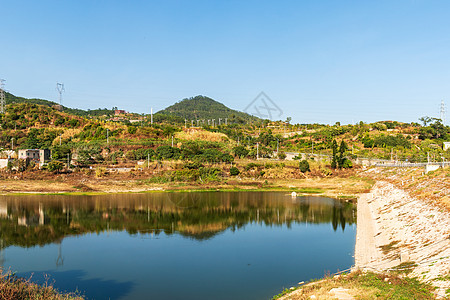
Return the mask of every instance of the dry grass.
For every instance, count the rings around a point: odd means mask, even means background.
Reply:
[[[229,139],[228,138],[225,134],[221,133],[217,133],[206,131],[199,129],[186,129],[186,130],[179,132],[175,133],[175,138],[179,140],[191,141],[192,140],[199,140],[213,142],[221,142],[226,141]]]
[[[0,268],[0,299],[25,299],[48,300],[57,300],[84,299],[84,298],[74,294],[62,294],[58,292],[55,288],[46,284],[42,286],[33,283],[28,280],[20,278],[10,274],[5,274]]]
[[[361,172],[360,175],[367,176],[376,180],[380,180],[387,181],[393,184],[397,187],[404,190],[414,197],[425,201],[430,204],[436,205],[450,211],[450,168],[440,168],[427,174],[424,174],[424,168],[371,168]]]

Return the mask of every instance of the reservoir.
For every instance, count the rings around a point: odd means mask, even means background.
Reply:
[[[51,284],[61,291],[68,292],[78,291],[88,299],[267,299],[301,281],[308,281],[352,266],[356,231],[356,207],[349,203],[329,198],[308,196],[293,198],[289,192],[193,192],[175,193],[155,192],[141,194],[0,196],[0,263],[3,269],[14,271],[19,276],[29,278],[34,282]]]

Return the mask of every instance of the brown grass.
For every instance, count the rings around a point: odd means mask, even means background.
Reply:
[[[55,288],[46,284],[42,286],[33,283],[26,279],[20,278],[10,274],[5,274],[0,268],[0,299],[25,299],[48,300],[55,300],[84,299],[84,298],[72,293],[70,294],[62,294],[58,292]]]
[[[450,174],[450,168],[439,168],[438,170],[424,174],[423,168],[371,168],[359,174],[363,176],[367,176],[376,180],[380,180],[387,181],[393,184],[397,187],[404,190],[414,197],[425,201],[430,204],[439,206],[450,212],[450,182],[449,178]]]
[[[186,140],[184,141],[193,140],[199,140],[213,142],[220,142],[227,141],[228,139],[226,135],[222,133],[217,133],[206,131],[199,129],[185,129],[187,130],[175,133],[175,138],[178,140]]]

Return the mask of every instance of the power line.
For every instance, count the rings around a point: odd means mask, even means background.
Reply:
[[[56,86],[57,90],[59,94],[59,102],[61,106],[62,103],[62,94],[65,90],[64,85],[63,83],[57,83]]]
[[[446,123],[445,118],[445,114],[446,110],[445,109],[445,105],[444,100],[441,101],[440,110],[440,118],[441,120],[443,125],[447,124]]]
[[[5,80],[4,79],[0,79],[0,113],[5,113],[6,102],[5,101],[4,84]]]

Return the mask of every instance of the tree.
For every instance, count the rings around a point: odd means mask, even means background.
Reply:
[[[64,163],[63,163],[59,161],[54,160],[50,162],[49,162],[47,166],[47,168],[49,171],[57,173],[61,171],[64,167]]]
[[[240,172],[238,168],[237,167],[233,167],[231,168],[230,169],[230,175],[232,176],[236,176],[240,174]]]
[[[341,169],[342,168],[352,168],[352,162],[346,156],[345,158],[345,154],[348,149],[348,147],[344,140],[342,140],[342,141],[339,148],[338,167]]]
[[[71,149],[67,146],[64,145],[60,146],[54,146],[52,150],[52,154],[51,155],[53,160],[67,160],[67,155],[70,155],[71,153]]]
[[[310,167],[308,161],[306,160],[301,160],[299,163],[299,168],[302,173],[308,172],[310,171]]]
[[[332,145],[332,157],[331,168],[336,169],[338,165],[337,158],[337,152],[338,148],[336,140],[333,140]]]
[[[344,155],[348,148],[344,140],[342,140],[339,149],[338,166],[340,168],[342,168],[343,165],[345,160],[346,159]]]

